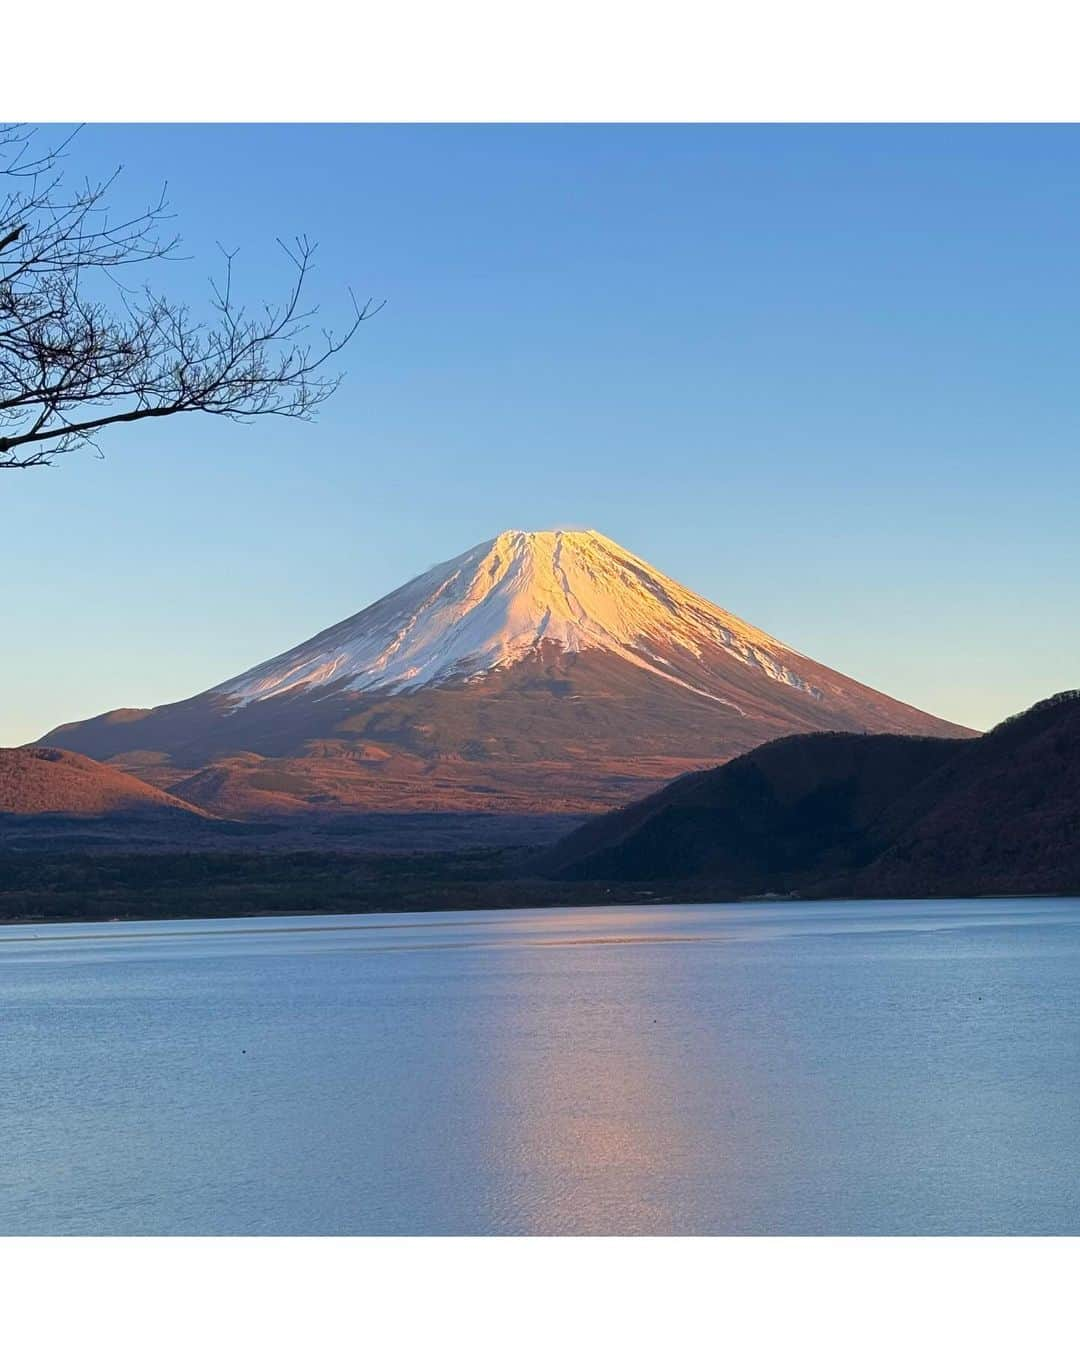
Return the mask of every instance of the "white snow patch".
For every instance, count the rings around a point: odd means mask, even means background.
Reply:
[[[816,696],[821,695],[783,662],[787,647],[676,583],[599,533],[593,531],[507,532],[433,568],[352,617],[211,691],[234,699],[235,707],[292,691],[314,692],[331,684],[352,692],[382,690],[395,693],[456,678],[474,677],[513,664],[550,640],[568,651],[603,650],[712,700],[726,700],[672,672],[671,662],[649,652],[653,646],[670,647],[700,659],[719,650],[768,677]]]

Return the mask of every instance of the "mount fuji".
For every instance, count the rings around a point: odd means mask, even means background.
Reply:
[[[559,530],[548,532],[506,532],[432,568],[367,608],[295,647],[188,700],[147,710],[120,710],[55,729],[40,742],[110,763],[199,806],[236,817],[328,810],[582,812],[624,803],[683,772],[719,764],[772,738],[810,730],[847,730],[961,737],[972,732],[930,716],[818,664],[682,586],[597,532]]]

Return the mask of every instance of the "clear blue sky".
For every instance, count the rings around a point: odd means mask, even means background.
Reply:
[[[49,470],[0,474],[0,558],[3,574],[0,742],[22,742],[67,719],[190,696],[357,610],[418,571],[506,528],[595,527],[734,612],[823,662],[936,713],[980,727],[1080,679],[1078,492],[1080,485],[1080,130],[1069,127],[316,127],[113,126],[85,128],[72,153],[72,168],[93,173],[123,162],[121,200],[168,187],[191,262],[173,264],[165,276],[174,295],[199,299],[219,242],[239,247],[239,286],[257,300],[285,280],[272,239],[304,230],[321,242],[314,290],[328,319],[347,316],[345,285],[388,302],[347,351],[347,382],[318,422],[239,425],[194,416],[104,437],[104,460],[82,451]]]

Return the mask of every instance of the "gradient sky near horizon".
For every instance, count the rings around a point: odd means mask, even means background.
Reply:
[[[85,127],[70,151],[70,171],[95,176],[123,163],[117,204],[150,198],[166,179],[188,260],[163,268],[167,290],[200,306],[221,245],[238,246],[237,285],[256,302],[288,281],[273,239],[305,231],[321,244],[312,291],[327,322],[347,320],[346,286],[388,302],[345,353],[346,383],[314,425],[275,420],[243,426],[200,416],[117,430],[50,469],[0,473],[0,561],[4,567],[0,677],[0,743],[24,743],[63,721],[191,696],[351,614],[425,568],[507,528],[595,527],[692,588],[814,658],[926,710],[979,728],[1080,680],[1077,514],[1080,459],[1080,127],[318,126],[133,126]]]

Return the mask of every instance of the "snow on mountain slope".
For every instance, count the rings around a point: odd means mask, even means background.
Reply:
[[[148,781],[231,817],[275,815],[300,809],[411,812],[482,811],[584,813],[636,797],[684,772],[710,767],[780,736],[833,730],[954,737],[968,733],[819,664],[690,591],[596,532],[508,532],[424,573],[371,606],[287,652],[203,693],[152,709],[123,708],[55,729],[41,742],[122,766]]]
[[[693,593],[595,531],[508,532],[431,569],[369,607],[298,646],[211,690],[234,700],[237,707],[288,692],[316,692],[332,684],[339,691],[397,693],[510,666],[549,642],[572,652],[600,649],[709,699],[735,705],[669,668],[662,650],[698,659],[719,649],[746,666],[815,698],[821,693],[784,661],[793,653],[776,640]]]

